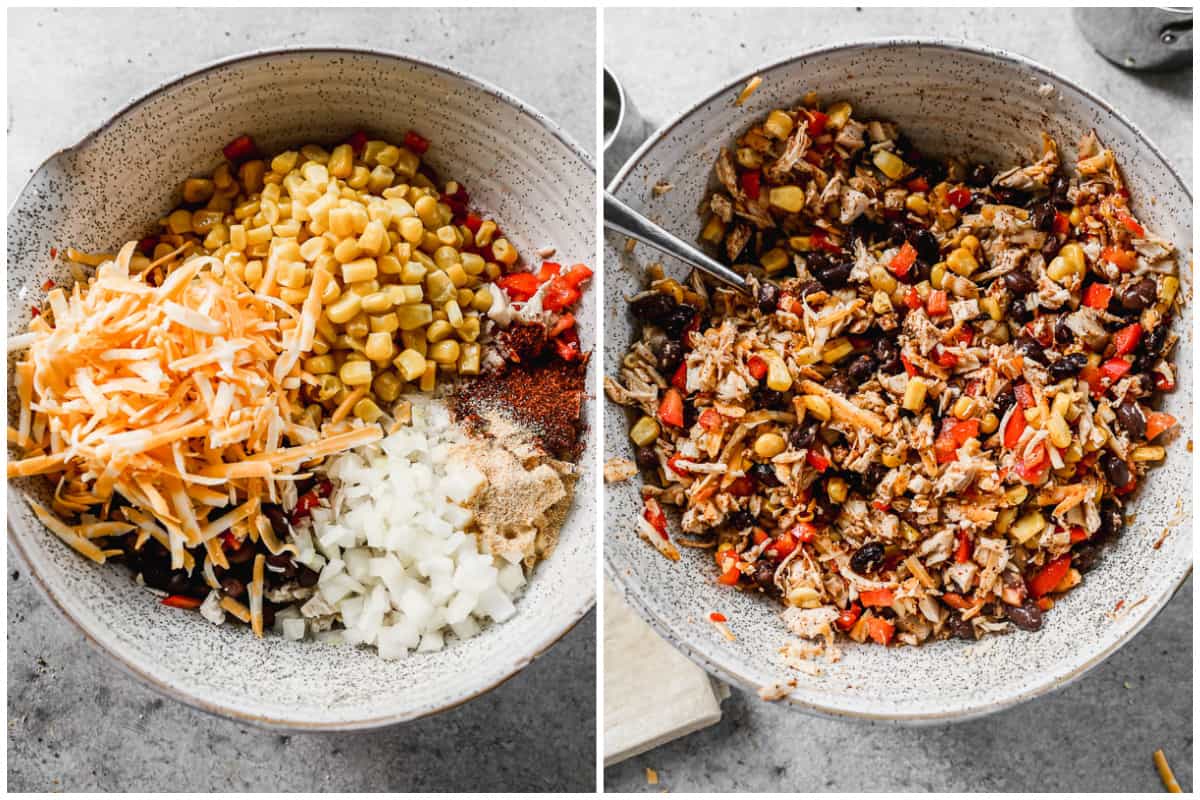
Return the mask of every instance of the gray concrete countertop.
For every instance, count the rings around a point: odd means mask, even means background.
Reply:
[[[605,770],[607,791],[1035,791],[1162,791],[1150,755],[1162,747],[1185,790],[1192,788],[1192,592],[1190,580],[1158,618],[1128,645],[1073,686],[1032,703],[978,721],[948,726],[909,728],[817,718],[761,700],[737,689],[724,705],[722,723]],[[1192,177],[1192,71],[1153,76],[1120,71],[1094,53],[1075,28],[1068,11],[1059,9],[895,9],[605,11],[605,65],[614,71],[643,115],[656,127],[739,74],[810,47],[862,38],[895,35],[955,37],[984,43],[1032,57],[1111,101],[1154,139],[1190,184]],[[660,785],[648,787],[644,769],[656,769]]]
[[[595,784],[595,622],[592,613],[542,658],[494,692],[441,715],[373,733],[280,735],[216,718],[163,698],[117,669],[47,605],[10,549],[8,567],[8,788],[14,791],[591,791]],[[309,43],[368,46],[421,56],[460,68],[508,90],[559,122],[582,147],[595,152],[594,11],[380,9],[337,12],[315,9],[211,10],[15,10],[9,12],[8,203],[41,161],[57,149],[71,145],[130,100],[170,78],[221,58],[257,49]],[[519,46],[532,29],[538,31],[537,48]]]

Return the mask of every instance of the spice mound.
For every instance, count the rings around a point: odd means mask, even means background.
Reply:
[[[634,409],[633,439],[645,508],[636,532],[671,560],[681,559],[676,544],[712,552],[702,563],[723,587],[763,593],[786,606],[781,620],[797,638],[830,642],[843,637],[884,646],[1039,629],[1058,598],[1082,582],[1123,528],[1129,502],[1178,432],[1177,419],[1162,410],[1164,394],[1175,389],[1172,322],[1182,301],[1175,248],[1137,219],[1114,155],[1091,132],[1081,139],[1074,164],[1063,164],[1051,138],[1027,161],[997,171],[985,164],[929,157],[887,120],[857,120],[846,101],[822,108],[812,98],[798,108],[773,110],[721,153],[714,167],[719,186],[703,204],[703,239],[750,278],[754,296],[740,295],[694,274],[684,284],[651,267],[649,286],[629,302],[642,334],[605,385],[610,400]],[[670,537],[663,506],[678,508],[685,537]]]

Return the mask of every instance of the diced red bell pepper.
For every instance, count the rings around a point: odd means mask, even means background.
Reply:
[[[579,291],[559,279],[551,280],[542,297],[542,305],[545,310],[556,312],[571,307],[580,299],[581,295]]]
[[[1025,383],[1021,383],[1014,386],[1014,396],[1022,408],[1029,408],[1035,406],[1035,400],[1032,387]]]
[[[961,187],[951,191],[947,194],[946,199],[948,203],[956,208],[961,209],[970,204],[972,197],[972,193],[967,189]]]
[[[563,332],[553,340],[557,354],[563,360],[570,363],[582,358],[582,354],[577,329],[572,327]]]
[[[761,380],[767,375],[769,367],[766,361],[760,357],[756,356],[751,356],[747,362],[747,367],[752,376],[757,380]]]
[[[958,356],[954,353],[938,345],[935,349],[935,362],[940,366],[944,368],[950,369],[956,366],[959,360]]]
[[[1160,391],[1173,391],[1175,388],[1175,383],[1167,378],[1164,374],[1157,372],[1153,373],[1155,386]]]
[[[719,429],[722,425],[722,418],[719,412],[712,408],[708,408],[701,413],[698,420],[702,428],[707,431],[714,431]]]
[[[232,531],[225,531],[220,536],[223,550],[230,552],[240,549],[241,543],[239,539],[234,535]]]
[[[162,604],[171,607],[192,610],[199,609],[203,601],[197,598],[183,595],[171,594],[161,600]]]
[[[1010,450],[1014,449],[1018,444],[1027,424],[1022,408],[1019,406],[1013,409],[1005,428],[1003,436],[1003,441],[1004,447]]]
[[[752,529],[752,537],[755,545],[760,545],[770,540],[772,538],[762,528],[756,527]]]
[[[1122,377],[1131,370],[1131,363],[1127,360],[1118,356],[1114,357],[1103,363],[1100,367],[1101,374],[1109,379],[1109,385],[1115,384]]]
[[[805,544],[810,543],[814,540],[819,529],[810,522],[802,521],[792,526],[789,532],[797,541]]]
[[[1018,475],[1022,480],[1032,484],[1040,484],[1047,474],[1050,462],[1049,457],[1044,444],[1038,444],[1031,455],[1017,462],[1015,469]]]
[[[1132,493],[1137,488],[1137,478],[1131,477],[1130,481],[1123,486],[1115,487],[1112,490],[1113,494],[1120,496],[1124,496]]]
[[[894,255],[889,264],[889,269],[898,277],[903,278],[911,269],[917,258],[918,254],[915,249],[909,242],[905,241],[898,252]]]
[[[856,600],[847,608],[842,610],[835,622],[835,625],[844,632],[850,631],[858,621],[862,613],[862,607]]]
[[[572,287],[578,289],[580,285],[592,277],[594,273],[589,267],[582,263],[578,263],[573,265],[564,273],[560,276],[563,281]]]
[[[825,154],[815,148],[812,148],[805,152],[803,158],[806,162],[818,167],[823,167],[825,159]]]
[[[722,614],[718,612],[712,612],[710,615],[710,620],[715,623],[723,623],[727,622],[727,618]]]
[[[315,491],[309,491],[299,497],[291,515],[291,520],[293,524],[297,524],[308,517],[313,509],[319,505],[319,498]]]
[[[867,620],[867,629],[869,637],[878,644],[885,646],[889,644],[894,634],[895,628],[891,622],[885,619],[878,617],[872,617]]]
[[[1147,441],[1152,441],[1160,434],[1177,424],[1177,420],[1170,414],[1159,412],[1152,412],[1147,417],[1146,422],[1145,437]]]
[[[776,558],[781,559],[785,558],[792,553],[798,545],[797,539],[788,532],[784,532],[776,537],[768,547],[768,551],[774,551]]]
[[[1079,526],[1072,526],[1069,531],[1070,541],[1072,543],[1076,543],[1087,540],[1089,536],[1086,530]]]
[[[1124,355],[1133,352],[1140,342],[1143,330],[1141,325],[1136,322],[1117,331],[1113,337],[1116,355]]]
[[[810,242],[811,246],[817,249],[832,253],[839,254],[843,252],[842,247],[830,240],[825,232],[818,230],[814,230],[810,235]]]
[[[659,505],[652,507],[647,505],[644,511],[644,517],[664,540],[668,540],[667,525],[665,514]]]
[[[905,297],[905,304],[909,309],[914,310],[922,307],[922,302],[918,291],[915,286],[910,287]]]
[[[692,473],[678,464],[678,462],[684,458],[676,451],[667,461],[667,467],[673,472],[681,477],[690,477]]]
[[[806,112],[809,118],[809,123],[807,129],[808,136],[815,138],[823,134],[828,122],[828,116],[824,113],[819,111],[811,110]]]
[[[931,290],[926,303],[926,309],[930,316],[938,316],[948,313],[948,296],[946,292],[942,290]]]
[[[248,135],[242,135],[229,142],[223,149],[223,153],[226,159],[234,163],[238,163],[250,159],[258,152],[254,141],[252,137]]]
[[[1055,218],[1053,224],[1053,232],[1057,234],[1065,234],[1069,233],[1070,225],[1069,217],[1061,211],[1056,211]]]
[[[348,138],[346,143],[350,145],[355,155],[361,155],[365,149],[368,139],[367,134],[363,131],[357,131]]]
[[[686,361],[682,361],[672,376],[671,381],[671,385],[682,394],[687,394],[686,384],[687,380],[687,366]]]
[[[541,266],[537,274],[538,282],[543,283],[557,277],[561,269],[561,264],[550,261],[544,261]]]
[[[495,281],[514,301],[521,302],[526,301],[536,293],[540,285],[537,276],[528,272],[513,272],[501,276]]]
[[[1102,249],[1101,254],[1101,258],[1110,262],[1117,266],[1120,271],[1127,272],[1133,269],[1136,265],[1137,261],[1137,257],[1135,252],[1131,250],[1124,250],[1113,246],[1109,246]]]
[[[1106,389],[1102,380],[1102,375],[1099,368],[1089,365],[1080,370],[1079,379],[1088,384],[1091,393],[1094,397],[1099,398],[1105,393]]]
[[[740,174],[740,183],[743,191],[750,200],[758,200],[761,192],[761,174],[757,171],[747,171]]]
[[[736,585],[740,579],[742,574],[737,560],[734,558],[731,565],[723,569],[722,573],[718,578],[718,583],[728,586]]]
[[[675,427],[682,427],[684,423],[684,412],[682,395],[677,389],[671,388],[666,391],[660,403],[658,410],[658,418],[665,424]]]
[[[864,606],[869,607],[887,607],[891,606],[895,599],[893,590],[884,588],[886,589],[866,590],[860,590],[859,594],[859,598]]]
[[[430,145],[429,141],[415,132],[410,130],[405,134],[404,141],[405,147],[419,155],[423,155],[428,149]]]
[[[576,320],[572,314],[568,312],[560,317],[552,328],[550,334],[550,338],[554,338],[576,325]]]
[[[956,459],[958,449],[968,440],[979,435],[979,421],[975,419],[947,421],[944,425],[941,432],[935,441],[934,448],[938,463],[947,463]]]
[[[1099,310],[1106,310],[1111,302],[1113,295],[1113,288],[1107,284],[1099,283],[1092,283],[1085,291],[1083,301],[1084,305]]]
[[[906,182],[905,187],[912,192],[927,192],[929,189],[929,185],[927,179],[921,175]]]
[[[483,219],[477,214],[473,212],[468,212],[463,223],[474,234],[478,232],[482,225]]]
[[[958,610],[966,610],[974,606],[974,602],[970,599],[961,594],[953,592],[944,592],[941,599],[949,606]]]
[[[829,466],[830,462],[824,455],[814,450],[810,449],[807,453],[806,458],[807,463],[819,472],[824,472]]]
[[[901,360],[906,372],[910,377],[918,374],[918,371],[909,359],[905,355],[901,355]]]
[[[756,487],[755,481],[752,477],[743,475],[733,481],[729,486],[727,490],[730,495],[737,497],[745,497],[754,494]]]
[[[1071,565],[1071,556],[1067,554],[1051,561],[1043,566],[1029,581],[1030,594],[1035,598],[1041,598],[1050,592],[1060,583],[1067,574]]]
[[[1143,226],[1129,214],[1124,212],[1118,212],[1117,217],[1124,227],[1136,236],[1140,238],[1145,236],[1145,231]]]
[[[955,561],[958,563],[966,563],[970,561],[973,553],[973,544],[969,535],[966,531],[960,530],[957,534],[957,544],[955,552]]]
[[[152,255],[154,249],[158,243],[157,237],[147,237],[140,240],[136,249],[141,252],[147,255]]]

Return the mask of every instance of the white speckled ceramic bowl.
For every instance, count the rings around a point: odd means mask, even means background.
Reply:
[[[910,722],[938,722],[976,717],[1035,697],[1075,679],[1126,643],[1166,604],[1191,569],[1190,453],[1191,312],[1189,308],[1177,322],[1180,391],[1169,396],[1164,407],[1182,421],[1183,434],[1171,441],[1167,463],[1153,471],[1132,508],[1137,517],[1095,569],[1046,616],[1043,630],[989,638],[977,643],[950,641],[903,649],[847,643],[843,659],[814,678],[783,669],[777,651],[788,637],[773,602],[716,585],[710,553],[685,549],[682,562],[669,563],[634,534],[634,520],[641,508],[635,480],[606,486],[606,568],[632,605],[679,649],[716,676],[752,690],[794,676],[798,683],[787,699],[801,709],[849,717]],[[924,153],[967,155],[1006,165],[1039,149],[1041,129],[1057,137],[1070,164],[1079,136],[1092,127],[1114,151],[1128,178],[1139,218],[1182,249],[1183,279],[1190,297],[1192,200],[1188,188],[1146,137],[1103,101],[1034,63],[1008,54],[960,44],[889,40],[826,48],[776,64],[736,79],[659,130],[628,162],[611,185],[620,198],[685,239],[696,239],[702,222],[696,210],[715,182],[712,168],[719,150],[772,108],[794,105],[811,89],[827,100],[850,99],[859,118],[880,117],[895,120]],[[639,290],[641,266],[660,258],[643,247],[625,256],[621,237],[609,234],[606,243],[606,374],[615,374],[634,329],[622,298]],[[606,457],[632,457],[624,409],[605,403]],[[707,618],[716,610],[726,615],[737,641],[727,642]],[[732,103],[753,73],[764,81],[741,109]],[[650,188],[663,179],[675,185],[672,191],[656,198]],[[686,274],[681,264],[667,263],[669,273]],[[1108,616],[1121,600],[1124,611],[1114,619]]]
[[[146,234],[159,216],[172,208],[183,177],[209,173],[221,160],[221,147],[238,134],[251,133],[266,153],[311,141],[335,143],[357,130],[398,141],[412,127],[433,141],[425,160],[442,174],[462,180],[476,205],[494,215],[525,254],[553,245],[563,257],[591,263],[595,249],[594,169],[591,158],[550,121],[506,93],[455,71],[384,53],[327,49],[260,53],[224,62],[166,85],[129,107],[75,147],[54,156],[37,171],[10,210],[8,221],[8,330],[11,335],[28,323],[30,300],[20,294],[23,285],[37,298],[44,280],[70,278],[66,268],[47,257],[51,247],[101,251]],[[9,538],[55,606],[119,664],[164,693],[203,709],[258,724],[298,729],[368,728],[408,720],[459,704],[503,682],[548,648],[582,617],[594,602],[594,442],[586,452],[575,505],[554,555],[536,569],[514,619],[440,651],[388,663],[365,649],[255,638],[241,626],[214,627],[199,616],[161,606],[119,566],[98,567],[76,555],[34,520],[21,496],[43,485],[27,482],[9,487]],[[592,348],[597,299],[588,294],[579,315],[584,346]]]

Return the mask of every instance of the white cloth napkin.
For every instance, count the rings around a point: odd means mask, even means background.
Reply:
[[[664,641],[629,606],[605,580],[604,635],[604,743],[605,765],[611,765],[718,722],[721,717],[720,703],[728,694],[728,688],[710,679],[707,674]]]

